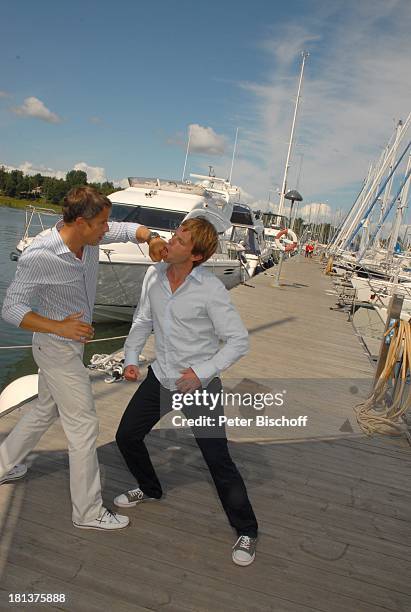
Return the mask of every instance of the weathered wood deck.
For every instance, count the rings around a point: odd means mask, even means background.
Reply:
[[[131,526],[114,534],[77,530],[72,527],[68,483],[68,464],[64,435],[58,423],[45,435],[29,459],[30,469],[24,481],[0,486],[1,555],[0,609],[95,611],[160,610],[170,612],[196,611],[299,612],[314,610],[344,612],[410,611],[411,607],[411,491],[411,452],[407,442],[399,439],[368,439],[358,433],[352,410],[372,376],[371,366],[345,315],[328,309],[333,303],[329,280],[322,275],[315,261],[293,259],[284,266],[284,286],[280,289],[271,288],[272,277],[266,274],[233,291],[233,297],[251,333],[251,352],[226,375],[226,383],[270,387],[272,381],[288,379],[289,389],[298,388],[297,403],[315,421],[312,429],[246,433],[230,431],[231,438],[255,440],[231,444],[232,454],[244,476],[261,527],[256,563],[247,568],[236,567],[231,560],[231,546],[234,540],[195,442],[189,433],[163,428],[152,432],[148,442],[167,496],[159,503],[146,504],[129,511]],[[113,440],[119,418],[135,387],[125,383],[106,385],[95,375],[95,391],[101,426],[99,452],[105,501],[110,504],[114,495],[133,484]],[[9,605],[9,593],[66,593],[66,604]],[[20,416],[15,412],[0,420],[0,433],[5,435]],[[256,443],[271,438],[272,443]]]

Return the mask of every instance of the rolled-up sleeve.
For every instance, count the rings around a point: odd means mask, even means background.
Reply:
[[[101,244],[106,244],[122,242],[124,243],[129,242],[138,243],[138,240],[136,238],[136,232],[140,225],[136,223],[120,222],[109,222],[109,230],[104,236],[100,243]]]
[[[32,310],[32,306],[35,301],[42,284],[42,256],[40,252],[28,249],[19,259],[15,276],[6,293],[2,308],[2,318],[9,323],[19,327],[25,315]]]
[[[224,343],[220,349],[211,359],[207,360],[202,363],[191,366],[193,370],[201,381],[208,380],[218,375],[229,367],[247,353],[249,348],[248,332],[243,323],[239,314],[232,303],[228,292],[222,285],[216,292],[211,295],[207,305],[207,312],[213,324],[216,334]]]

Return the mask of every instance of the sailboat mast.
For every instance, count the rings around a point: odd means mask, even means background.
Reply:
[[[287,185],[287,178],[292,150],[293,144],[295,127],[300,99],[301,90],[304,72],[305,62],[309,55],[309,53],[304,50],[301,54],[302,58],[302,62],[299,80],[297,96],[294,111],[289,143],[285,167],[283,180],[280,197],[280,201],[278,211],[278,215],[282,214],[284,206],[284,199],[286,191]]]
[[[409,177],[404,186],[399,197],[397,205],[397,210],[390,237],[387,249],[387,262],[392,261],[394,252],[398,239],[404,214],[407,207],[408,196],[411,179]],[[405,173],[406,175],[410,173],[411,167],[411,156],[410,154]]]
[[[231,184],[233,169],[235,158],[236,151],[237,145],[238,133],[239,129],[237,126],[236,130],[235,141],[233,151],[232,159],[229,177],[228,182]]]
[[[184,180],[189,151],[191,136],[191,126],[190,124],[188,132],[188,136],[186,152],[185,159],[182,176],[182,183]]]

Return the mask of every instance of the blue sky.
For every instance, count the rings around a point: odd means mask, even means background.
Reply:
[[[410,45],[411,5],[407,0],[314,1],[224,0],[201,3],[186,0],[112,1],[31,2],[15,0],[2,6],[0,92],[0,163],[25,170],[61,174],[76,166],[87,170],[90,178],[120,181],[130,175],[181,178],[188,126],[192,124],[193,148],[187,171],[207,173],[209,164],[213,164],[217,174],[228,175],[236,126],[239,130],[238,155],[232,179],[248,194],[250,201],[262,205],[281,183],[301,59],[303,48],[311,52],[306,65],[302,105],[297,130],[297,143],[289,177],[289,188],[295,187],[300,166],[299,188],[306,202],[325,202],[333,210],[350,207],[371,162],[379,156],[399,118],[405,118],[410,110]]]

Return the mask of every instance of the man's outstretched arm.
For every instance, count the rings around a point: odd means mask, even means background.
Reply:
[[[105,235],[100,244],[105,244],[121,242],[147,243],[149,247],[149,252],[150,258],[154,261],[160,261],[164,255],[167,244],[165,240],[160,237],[153,237],[151,231],[145,226],[130,222],[109,222],[109,230]]]

